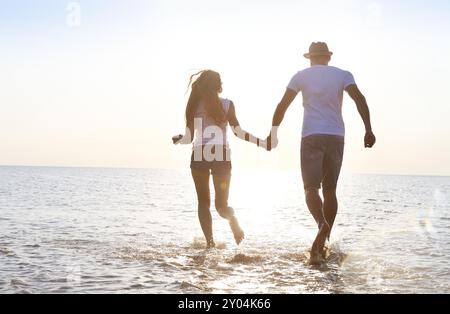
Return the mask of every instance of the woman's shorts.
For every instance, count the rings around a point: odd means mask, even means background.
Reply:
[[[231,151],[228,146],[218,145],[208,145],[202,146],[194,147],[191,157],[190,169],[205,172],[209,172],[214,175],[230,175],[232,170],[231,157]]]

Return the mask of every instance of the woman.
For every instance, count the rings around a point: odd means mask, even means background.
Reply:
[[[198,215],[208,248],[215,247],[212,228],[212,219],[210,211],[210,194],[209,185],[210,175],[212,175],[215,192],[215,207],[221,217],[228,220],[236,242],[239,246],[244,238],[244,233],[239,224],[233,209],[228,206],[228,201],[231,173],[230,151],[227,139],[227,125],[229,124],[236,136],[246,141],[255,143],[257,146],[266,147],[265,142],[242,130],[237,119],[233,102],[227,99],[218,98],[222,90],[222,83],[219,73],[209,70],[205,70],[191,76],[189,84],[192,88],[186,109],[186,134],[172,137],[174,144],[190,144],[194,141],[190,168],[197,192],[198,202]],[[192,83],[195,76],[199,77]]]

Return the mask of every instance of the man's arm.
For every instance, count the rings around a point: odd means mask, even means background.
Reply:
[[[271,151],[274,148],[278,145],[278,141],[277,136],[278,128],[281,124],[284,118],[286,112],[289,107],[292,103],[296,97],[298,93],[291,89],[287,88],[285,93],[281,101],[278,105],[274,114],[272,123],[272,127],[271,132],[266,141],[268,146],[267,150]]]
[[[366,131],[365,139],[364,140],[366,148],[372,148],[376,142],[376,138],[372,131],[371,120],[370,115],[370,111],[368,107],[366,99],[364,96],[354,83],[346,88],[346,91],[349,95],[354,101],[357,107],[359,113],[364,123]]]
[[[281,124],[284,118],[286,112],[289,107],[297,96],[297,92],[294,91],[288,88],[285,93],[275,112],[273,119],[272,126],[275,127],[279,127]]]

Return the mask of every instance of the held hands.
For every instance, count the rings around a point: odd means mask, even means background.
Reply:
[[[269,151],[269,152],[276,148],[277,148],[278,144],[279,143],[277,134],[278,128],[279,127],[273,127],[271,132],[267,138],[266,140],[267,144],[267,151]]]
[[[183,136],[184,135],[175,135],[177,136],[173,136],[172,139],[174,145],[180,144],[178,143],[182,140]]]
[[[193,140],[190,129],[187,126],[186,128],[185,135],[177,135],[172,137],[172,141],[174,145],[180,144],[185,145],[191,144]]]
[[[256,143],[258,147],[260,147],[266,150],[267,150],[268,145],[266,140],[263,140],[258,138],[257,141],[257,143]]]
[[[278,140],[272,137],[272,135],[269,135],[266,140],[267,145],[266,149],[269,153],[270,152],[277,147],[278,143]]]
[[[372,148],[374,146],[376,142],[376,138],[372,131],[367,131],[364,139],[365,147],[366,148]]]
[[[186,135],[178,135],[173,137],[172,136],[172,141],[174,145],[182,144],[183,145],[191,144],[192,142],[192,140],[190,136]]]

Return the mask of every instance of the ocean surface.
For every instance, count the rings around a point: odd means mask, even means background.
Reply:
[[[205,250],[203,236],[197,219],[195,190],[188,171],[70,168],[0,167],[0,293],[339,293],[450,293],[450,177],[424,177],[361,175],[342,175],[339,191],[340,206],[336,226],[332,236],[326,265],[314,267],[308,265],[309,248],[316,233],[316,227],[305,205],[299,173],[234,171],[229,199],[247,236],[240,248],[236,246],[228,225],[212,207],[217,248],[209,251]]]

